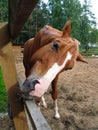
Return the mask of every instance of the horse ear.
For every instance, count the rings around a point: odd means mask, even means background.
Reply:
[[[80,61],[88,64],[88,63],[84,57],[79,53],[78,53],[77,57],[77,61]]]
[[[71,26],[72,18],[70,18],[67,22],[63,28],[62,33],[63,31],[62,36],[63,37],[69,37],[71,32]]]

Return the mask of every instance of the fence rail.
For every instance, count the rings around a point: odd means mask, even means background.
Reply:
[[[80,53],[85,56],[90,57],[98,57],[98,47],[88,47],[88,48],[86,51],[85,46],[81,46],[83,47],[80,47]]]
[[[29,129],[30,130],[51,130],[50,126],[49,125],[44,117],[37,106],[33,100],[32,101],[30,100],[26,100],[24,101],[25,103],[25,107],[24,105],[25,109],[25,110],[27,118]],[[18,80],[20,88],[21,88],[21,87],[23,83],[23,81],[19,74],[18,75]]]
[[[47,122],[36,105],[33,101],[25,101],[25,108],[24,110],[24,105],[20,99],[19,101],[19,94],[21,94],[20,89],[19,91],[19,86],[21,86],[23,81],[22,82],[21,77],[18,76],[18,79],[17,76],[15,62],[13,55],[12,48],[12,42],[10,40],[8,29],[8,25],[6,24],[2,26],[0,26],[0,34],[2,34],[0,38],[0,67],[2,68],[3,76],[7,93],[8,95],[9,102],[11,107],[11,111],[13,116],[14,126],[15,124],[15,130],[51,130],[51,129]]]

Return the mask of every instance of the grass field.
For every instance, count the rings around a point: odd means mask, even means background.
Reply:
[[[6,112],[7,111],[8,97],[7,96],[5,87],[3,78],[2,73],[1,66],[0,69],[0,114],[2,112]]]

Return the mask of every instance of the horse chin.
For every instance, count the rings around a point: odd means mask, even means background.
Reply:
[[[41,98],[39,97],[30,95],[29,93],[28,96],[25,92],[23,95],[22,93],[22,97],[26,100],[37,100]]]

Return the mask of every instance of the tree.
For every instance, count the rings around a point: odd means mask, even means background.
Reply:
[[[46,4],[42,1],[41,0],[34,10],[31,15],[32,17],[32,22],[31,20],[32,28],[32,34],[33,36],[43,27],[47,24],[49,24],[49,20],[48,22],[49,18],[48,20],[49,12],[49,11]]]
[[[62,28],[63,20],[62,21],[63,14],[62,1],[60,0],[49,0],[48,4],[49,12],[50,13],[49,16],[49,24],[54,27],[58,29],[61,29]]]
[[[93,44],[98,44],[98,29],[94,28],[90,31],[90,43]]]
[[[81,18],[80,18],[82,11],[82,9],[80,1],[76,0],[63,0],[62,4],[63,12],[63,19],[64,23],[66,21],[71,17],[72,17],[72,36],[78,39],[80,39],[80,31],[79,30]]]
[[[7,22],[8,20],[8,0],[0,0],[0,22]]]
[[[90,6],[90,1],[88,0],[89,1],[85,0],[84,1],[84,3],[82,9],[83,9],[81,17],[80,28],[80,33],[81,35],[80,40],[82,45],[86,47],[85,48],[86,52],[89,48],[89,46],[88,46],[91,41],[91,31],[93,31],[93,27],[96,27],[96,24],[94,15],[90,10],[91,4]]]
[[[82,6],[79,0],[49,0],[47,5],[46,3],[45,3],[41,0],[40,0],[35,9],[34,9],[27,22],[26,22],[22,32],[21,38],[24,42],[27,38],[34,37],[37,32],[43,27],[48,24],[48,25],[53,26],[53,27],[58,29],[61,30],[66,22],[66,21],[72,17],[72,37],[74,37],[78,39],[81,43],[81,45],[85,46],[86,51],[88,48],[88,44],[92,42],[92,38],[93,39],[93,43],[96,43],[98,39],[97,38],[97,28],[95,32],[96,25],[96,21],[95,16],[90,10],[91,6],[90,4],[90,0],[84,0],[84,4]],[[96,38],[94,37],[96,36]],[[95,41],[94,39],[95,38]]]

